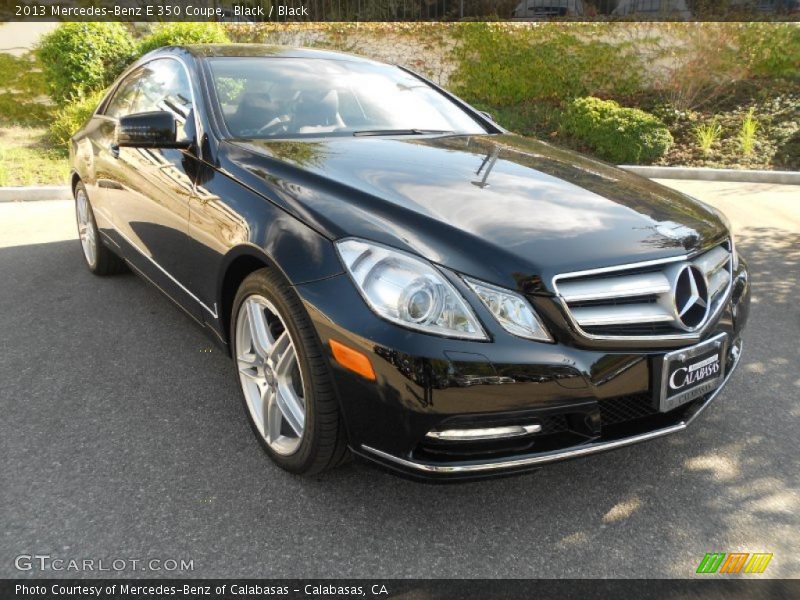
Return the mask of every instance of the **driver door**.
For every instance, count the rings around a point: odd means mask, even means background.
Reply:
[[[188,149],[121,147],[112,145],[109,149],[112,176],[105,193],[114,218],[114,226],[133,251],[129,257],[134,266],[195,317],[201,319],[201,307],[188,285],[188,270],[195,244],[188,234],[189,204],[194,192],[194,174],[198,172],[197,143]],[[126,115],[160,110],[172,112],[178,122],[178,139],[196,136],[194,98],[188,74],[183,64],[175,59],[161,58],[145,64],[136,73],[137,87],[135,99],[125,110]],[[117,119],[124,114],[114,114]]]

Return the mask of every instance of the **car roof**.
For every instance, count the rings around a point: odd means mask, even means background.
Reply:
[[[261,44],[198,44],[177,46],[198,58],[223,57],[261,57],[319,59],[371,63],[375,61],[349,54],[334,51]]]

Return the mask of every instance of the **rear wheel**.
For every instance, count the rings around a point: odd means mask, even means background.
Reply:
[[[123,272],[126,268],[123,261],[101,242],[91,205],[83,183],[79,181],[74,190],[77,224],[79,237],[85,261],[90,271],[96,275],[103,276]]]
[[[278,272],[263,268],[244,279],[235,299],[231,324],[231,340],[245,407],[253,430],[272,460],[285,470],[300,474],[313,474],[337,465],[347,457],[346,438],[338,405],[320,343],[299,298]]]

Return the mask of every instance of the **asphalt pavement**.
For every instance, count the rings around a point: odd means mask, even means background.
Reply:
[[[800,462],[798,458],[800,411],[800,191],[797,187],[668,181],[672,185],[720,205],[733,219],[739,247],[751,266],[754,298],[742,365],[715,403],[684,433],[606,454],[553,465],[531,475],[456,485],[428,485],[405,480],[356,462],[307,480],[284,473],[269,462],[247,425],[231,363],[179,309],[152,287],[132,274],[97,279],[83,267],[69,202],[0,203],[0,309],[0,577],[111,575],[115,573],[18,570],[14,562],[19,555],[46,554],[60,559],[128,560],[120,575],[226,577],[690,577],[706,552],[769,552],[775,554],[763,577],[800,577]],[[147,560],[192,560],[193,570],[131,571],[130,559]]]

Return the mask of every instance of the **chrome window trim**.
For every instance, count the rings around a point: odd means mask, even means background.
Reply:
[[[672,434],[686,429],[710,404],[724,388],[740,363],[742,343],[739,341],[733,364],[720,385],[689,418],[671,426],[621,439],[606,442],[592,443],[585,446],[545,453],[538,455],[487,463],[453,464],[436,464],[419,462],[399,457],[366,445],[361,445],[361,449],[370,455],[422,473],[455,474],[486,473],[506,469],[521,468],[545,464],[571,458],[581,457],[631,445]]]
[[[733,285],[734,273],[732,272],[726,289],[714,311],[707,316],[704,324],[698,329],[692,332],[656,335],[601,335],[589,333],[582,329],[573,315],[566,301],[559,292],[557,283],[559,279],[573,278],[610,273],[647,267],[670,264],[683,261],[690,261],[704,252],[694,253],[660,259],[565,273],[552,276],[552,287],[556,294],[555,298],[561,306],[563,313],[572,327],[584,338],[593,341],[674,341],[679,340],[698,341],[706,330],[710,327],[729,301]],[[733,247],[732,238],[727,238],[717,245],[728,242]],[[733,252],[731,252],[731,264],[733,269]]]

